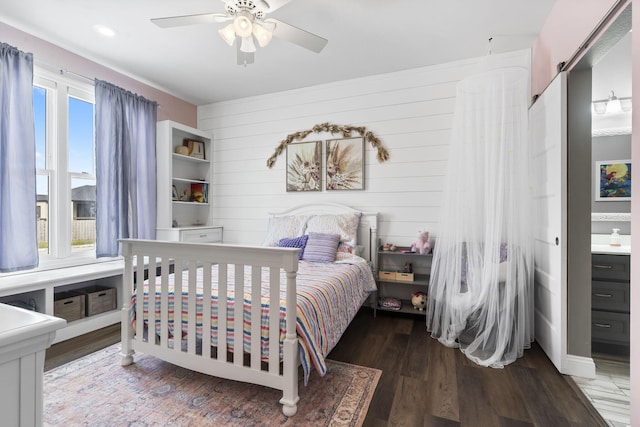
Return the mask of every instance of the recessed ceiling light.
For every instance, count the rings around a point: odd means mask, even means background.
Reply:
[[[93,27],[95,31],[102,35],[106,37],[114,37],[116,34],[114,30],[108,27],[103,25],[98,24]]]

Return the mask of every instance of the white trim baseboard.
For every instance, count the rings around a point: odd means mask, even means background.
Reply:
[[[575,376],[592,379],[596,377],[596,367],[592,357],[586,357],[567,354],[563,359],[564,359],[562,364],[563,368],[561,373],[567,375]]]

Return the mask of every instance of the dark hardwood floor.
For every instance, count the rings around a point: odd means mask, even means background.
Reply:
[[[537,344],[525,352],[523,357],[502,369],[480,367],[469,360],[457,349],[448,348],[429,336],[423,316],[378,311],[376,319],[370,310],[364,308],[353,321],[334,350],[329,355],[330,359],[378,368],[383,372],[363,426],[542,426],[603,426],[607,425],[575,384],[571,378],[560,374]]]
[[[381,312],[374,319],[372,310],[363,308],[346,331],[337,346],[329,355],[330,359],[381,369],[382,374],[364,423],[364,427],[393,426],[512,426],[516,427],[583,426],[608,426],[569,377],[560,375],[536,343],[520,359],[502,369],[480,367],[471,362],[458,350],[445,347],[427,334],[424,316]],[[107,346],[120,340],[119,326],[118,325],[57,344],[47,350],[45,371]]]
[[[45,363],[44,370],[47,371],[76,359],[92,353],[121,341],[120,324],[116,324],[78,337],[55,344],[46,350]]]

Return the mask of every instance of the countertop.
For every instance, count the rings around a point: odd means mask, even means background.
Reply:
[[[602,254],[625,255],[631,255],[631,235],[620,235],[620,240],[621,246],[612,246],[609,244],[610,240],[610,234],[592,234],[591,245],[591,250],[592,254]]]

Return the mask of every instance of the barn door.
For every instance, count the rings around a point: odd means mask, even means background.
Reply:
[[[529,128],[532,162],[535,215],[534,229],[535,249],[535,339],[559,371],[565,374],[567,354],[567,78],[564,72],[558,75],[540,96],[529,110]]]

